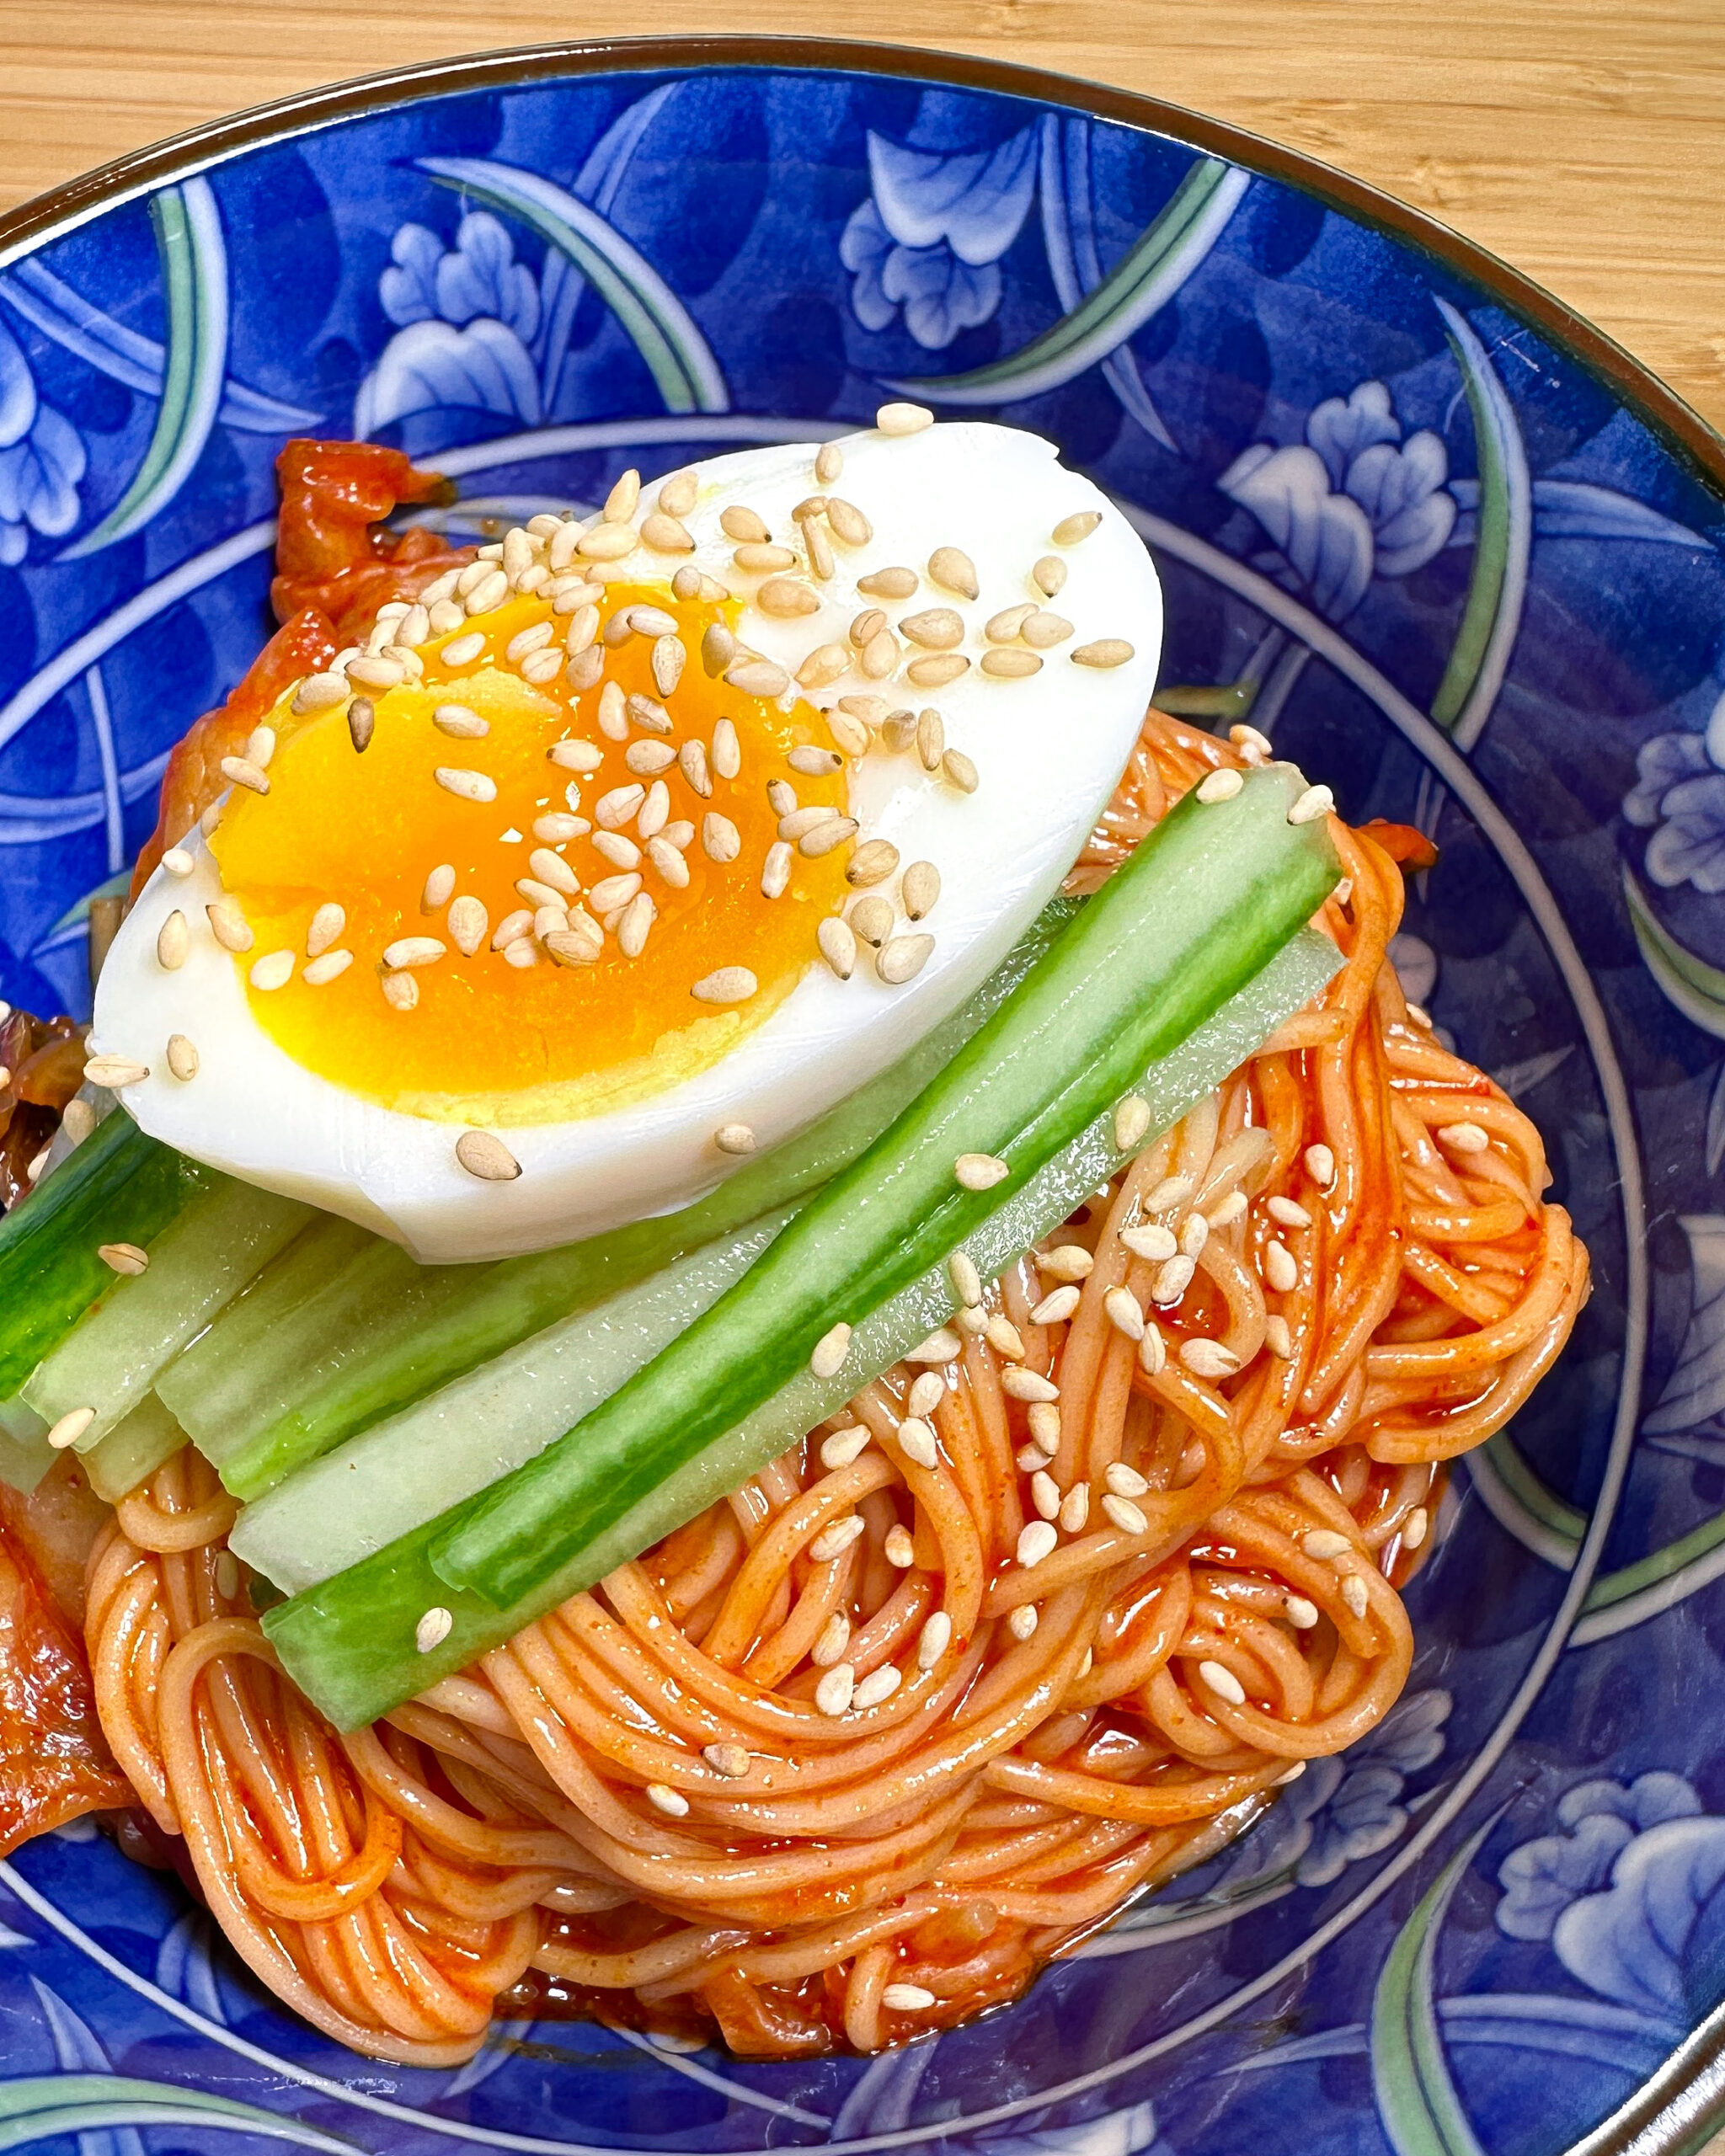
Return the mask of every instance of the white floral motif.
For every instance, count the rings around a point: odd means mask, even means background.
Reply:
[[[80,510],[77,488],[86,472],[87,456],[83,440],[69,420],[40,399],[23,350],[4,326],[0,324],[0,564],[13,566],[24,559],[32,531],[48,537],[61,537],[76,526]]]
[[[1710,897],[1725,890],[1725,696],[1721,696],[1703,731],[1676,731],[1652,737],[1637,751],[1637,784],[1623,799],[1623,813],[1631,824],[1653,831],[1645,854],[1646,873],[1653,883],[1668,890],[1688,883]]]
[[[851,216],[841,240],[841,259],[853,275],[852,305],[860,323],[871,331],[885,330],[900,314],[915,341],[927,350],[943,349],[963,330],[990,321],[999,305],[1002,286],[999,262],[1022,229],[1034,190],[1037,166],[1037,131],[1028,127],[992,150],[945,154],[901,146],[871,131],[868,141],[872,193]]]
[[[533,273],[515,260],[512,240],[499,220],[483,210],[463,216],[451,248],[426,227],[409,221],[398,230],[392,244],[392,263],[379,279],[379,296],[386,313],[400,326],[361,386],[355,406],[355,432],[364,437],[414,412],[462,405],[537,425],[542,416],[541,385],[528,348],[538,332],[541,308]]]
[[[1358,386],[1346,399],[1333,397],[1316,407],[1307,419],[1305,443],[1277,446],[1260,441],[1242,452],[1217,482],[1220,489],[1251,512],[1271,538],[1275,551],[1264,564],[1291,587],[1306,591],[1319,611],[1337,622],[1354,611],[1375,576],[1403,577],[1430,560],[1449,542],[1458,507],[1447,485],[1448,454],[1439,436],[1423,429],[1405,438],[1386,385],[1370,380]]]
[[[1674,1774],[1651,1771],[1627,1785],[1603,1778],[1573,1786],[1560,1799],[1554,1813],[1560,1832],[1535,1838],[1512,1851],[1498,1870],[1505,1892],[1495,1913],[1498,1929],[1514,1939],[1547,1941],[1571,1977],[1601,1997],[1644,2013],[1685,2015],[1711,2004],[1717,1993],[1725,1929],[1725,1820],[1706,1814],[1691,1784]]]

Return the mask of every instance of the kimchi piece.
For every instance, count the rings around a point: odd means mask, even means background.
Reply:
[[[445,488],[441,475],[417,470],[403,452],[373,444],[294,440],[276,459],[282,496],[271,604],[280,627],[223,703],[196,720],[171,754],[162,784],[158,825],[134,866],[132,896],[142,890],[167,848],[178,841],[226,789],[222,760],[242,754],[250,731],[293,682],[326,667],[347,646],[362,642],[381,607],[393,600],[411,600],[446,569],[472,559],[472,548],[448,549],[434,532],[416,529],[400,535],[378,527],[399,504],[433,499]]]

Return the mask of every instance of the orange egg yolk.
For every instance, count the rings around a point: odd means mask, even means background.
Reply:
[[[567,623],[542,597],[519,597],[419,649],[424,678],[368,695],[376,712],[370,744],[357,753],[345,704],[295,716],[288,696],[271,717],[278,736],[264,794],[235,787],[211,842],[227,891],[254,934],[241,966],[254,1021],[298,1064],[373,1102],[422,1116],[518,1125],[587,1115],[647,1097],[713,1064],[781,1004],[816,957],[818,923],[841,907],[847,845],[810,857],[791,844],[789,881],[771,897],[762,882],[787,797],[772,782],[793,789],[799,806],[846,808],[843,771],[809,775],[787,764],[793,749],[830,747],[818,712],[742,694],[702,669],[702,636],[734,609],[643,584],[610,584],[599,606],[605,622],[641,603],[673,615],[688,659],[675,687],[662,696],[653,678],[653,638],[633,633],[606,650],[604,680],[654,700],[670,718],[669,734],[628,720],[619,739],[616,691],[605,700],[612,732],[601,726],[601,683],[578,693],[563,664],[549,681],[530,682],[506,650],[526,631],[547,622],[558,653]],[[549,954],[547,896],[604,930],[597,958],[569,964]],[[353,954],[346,970],[306,967],[313,915],[332,904],[344,915],[331,949]],[[692,992],[718,969],[745,968],[757,985],[742,1001],[717,1006]],[[483,906],[486,931],[472,956],[458,948],[449,906],[463,897]],[[618,942],[623,910],[638,889],[653,902],[644,945],[631,957]],[[706,750],[706,794],[676,757],[656,772],[654,743],[675,752],[696,741]],[[291,953],[292,975],[275,989],[252,981],[259,956]],[[714,731],[729,718],[739,746],[735,776],[715,770]],[[488,730],[451,735],[433,716],[451,704],[478,715]],[[579,772],[551,758],[558,744],[590,744],[596,767]],[[410,937],[435,942],[409,967],[384,955]],[[484,648],[451,666],[445,648],[478,632]],[[534,854],[555,856],[563,875],[535,874]],[[739,841],[731,860],[726,833],[706,819],[727,819]],[[594,843],[609,822],[616,832],[609,857]],[[471,941],[472,906],[455,916]]]

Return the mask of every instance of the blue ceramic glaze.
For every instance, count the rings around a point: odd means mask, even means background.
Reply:
[[[1439,865],[1415,880],[1396,963],[1439,1027],[1535,1116],[1596,1274],[1564,1359],[1514,1425],[1455,1471],[1412,1604],[1418,1649],[1403,1703],[1348,1755],[1315,1765],[1252,1834],[1050,1970],[1020,2005],[885,2058],[760,2065],[569,2025],[508,2029],[459,2073],[403,2071],[350,2057],[271,2004],[168,1876],[134,1868],[87,1824],[28,1847],[0,1870],[0,2103],[8,2132],[93,2156],[216,2148],[266,2135],[318,2149],[734,2152],[941,2147],[970,2156],[1216,2156],[1298,2146],[1310,2156],[1555,2156],[1629,2101],[1725,1993],[1725,463],[1674,444],[1658,398],[1601,374],[1479,257],[1414,243],[1274,152],[1232,158],[1096,109],[947,79],[938,59],[864,67],[611,56],[436,75],[248,126],[67,205],[0,256],[0,995],[39,1009],[87,1010],[87,901],[124,878],[173,741],[241,675],[266,634],[275,453],[290,433],[374,434],[457,478],[453,528],[601,498],[626,463],[650,474],[738,444],[842,431],[895,393],[1037,429],[1122,500],[1157,558],[1169,601],[1164,688],[1224,723],[1243,712],[1335,792],[1345,814],[1413,821],[1439,842]]]

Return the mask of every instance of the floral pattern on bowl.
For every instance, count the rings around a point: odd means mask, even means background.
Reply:
[[[1219,725],[1247,716],[1335,787],[1345,813],[1415,819],[1439,842],[1439,865],[1415,880],[1395,961],[1441,1030],[1531,1107],[1596,1266],[1596,1293],[1565,1358],[1515,1425],[1452,1474],[1413,1602],[1419,1646],[1404,1700],[1347,1755],[1315,1764],[1252,1832],[1089,1941],[1012,2009],[883,2058],[759,2064],[596,2027],[507,2027],[458,2073],[400,2071],[348,2058],[272,2006],[168,1876],[134,1868],[88,1825],[34,1844],[0,1871],[1,2111],[11,2137],[119,2156],[264,2137],[321,2149],[731,2152],[940,2147],[986,2156],[1221,2156],[1255,2144],[1409,2156],[1556,2156],[1632,2101],[1725,1994],[1725,458],[1680,454],[1638,393],[1610,385],[1460,243],[1409,243],[1282,153],[1087,109],[1085,93],[1036,79],[980,88],[961,63],[621,51],[450,70],[241,126],[213,148],[0,249],[0,995],[38,1006],[85,1006],[88,900],[125,876],[173,739],[243,671],[264,634],[275,451],[296,430],[381,435],[451,474],[459,499],[420,514],[467,533],[734,444],[842,432],[900,393],[1039,428],[1122,500],[1159,561],[1170,602],[1164,704]]]

